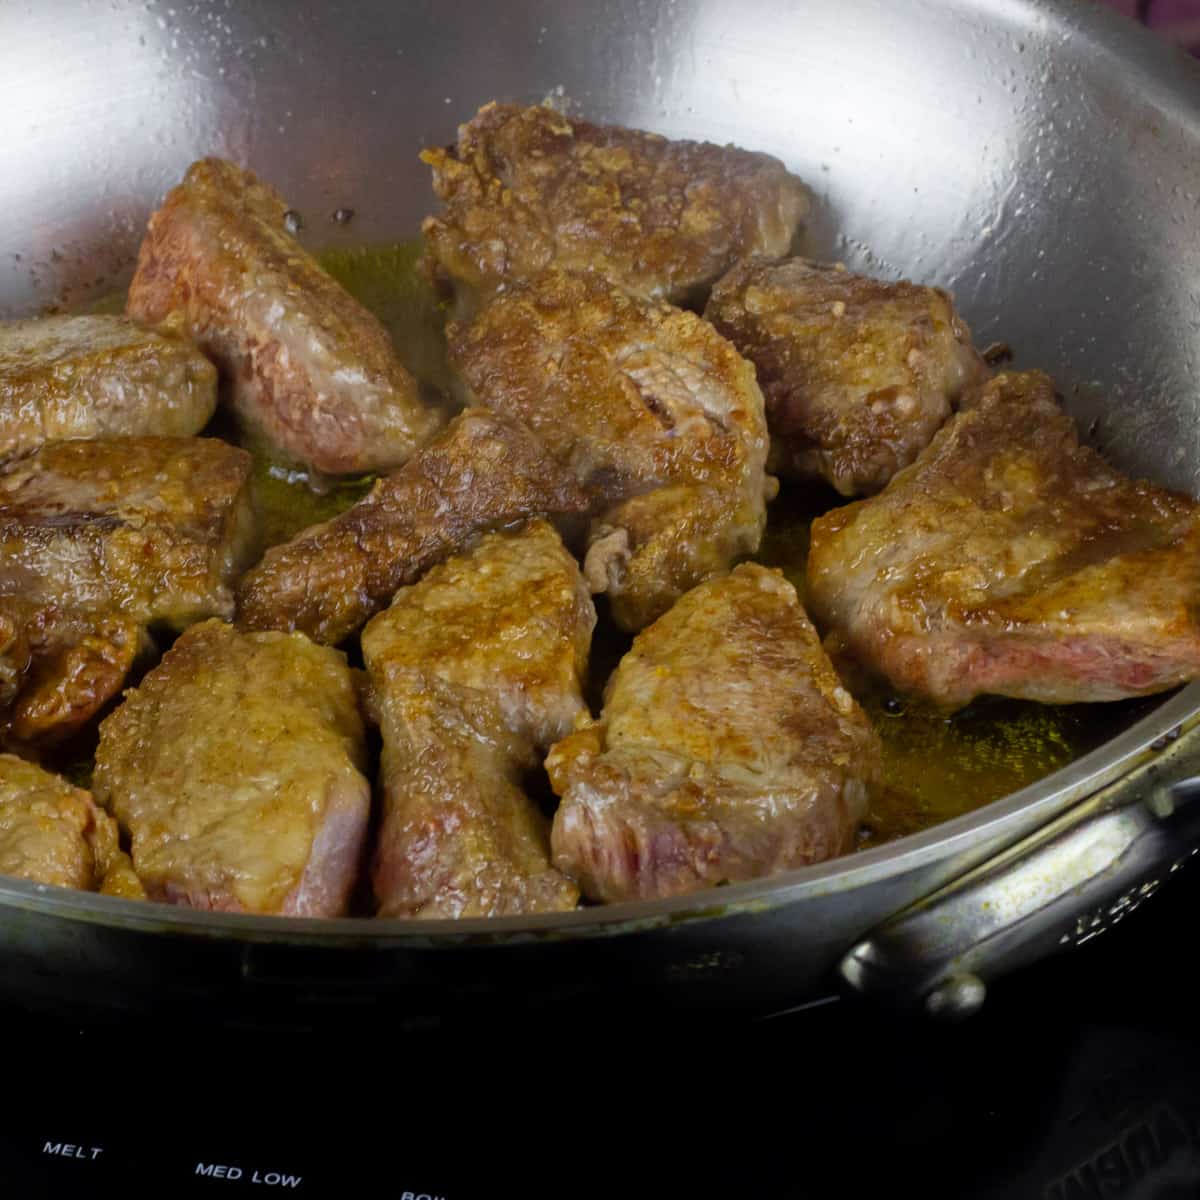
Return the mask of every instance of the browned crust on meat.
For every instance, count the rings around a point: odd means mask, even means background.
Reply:
[[[593,272],[567,272],[554,269],[497,295],[469,325],[451,323],[447,331],[450,356],[473,400],[527,422],[561,463],[596,499],[585,572],[594,591],[608,593],[616,620],[625,628],[638,629],[665,612],[684,591],[757,549],[765,521],[765,499],[773,484],[764,475],[767,441],[762,397],[751,366],[701,318],[663,303],[637,299]]]
[[[739,264],[715,286],[704,315],[754,364],[764,395],[772,441],[770,468],[791,477],[824,479],[846,496],[879,491],[898,470],[911,463],[962,399],[986,380],[988,370],[971,343],[970,331],[956,313],[949,295],[941,289],[880,280],[797,258],[754,256]]]
[[[388,603],[397,588],[418,578],[427,568],[464,546],[479,532],[543,514],[581,513],[589,508],[589,500],[527,429],[495,413],[473,408],[457,416],[444,432],[399,470],[378,481],[365,499],[334,519],[305,531],[287,544],[269,549],[261,562],[243,578],[238,594],[238,621],[242,628],[300,630],[321,643],[337,644]]]
[[[151,898],[196,908],[314,916],[344,915],[356,876],[368,820],[370,787],[363,774],[366,747],[355,684],[343,654],[295,634],[267,633],[243,634],[215,619],[189,628],[144,680],[102,724],[94,777],[95,794],[131,836],[133,865]]]
[[[585,709],[581,688],[596,614],[575,561],[549,524],[534,520],[518,531],[487,534],[470,552],[454,556],[408,587],[363,632],[363,650],[383,737],[382,784],[385,810],[372,874],[382,916],[460,917],[565,910],[575,907],[579,890],[550,865],[548,824],[521,785],[523,772],[538,763],[538,752],[568,732]]]
[[[951,420],[922,455],[878,496],[828,513],[813,524],[807,583],[814,613],[844,650],[903,690],[925,694],[949,709],[984,693],[1058,703],[1112,699],[1158,692],[1200,675],[1200,507],[1194,499],[1122,475],[1079,441],[1075,424],[1056,402],[1052,380],[1040,372],[1001,374],[988,384],[977,403]]]
[[[136,621],[118,618],[99,618],[95,626],[39,667],[14,707],[11,720],[11,732],[21,743],[63,739],[81,730],[115,698],[129,675],[144,643],[145,633]]]
[[[0,472],[0,544],[5,549],[0,595],[17,595],[27,601],[48,597],[76,611],[98,612],[116,609],[139,622],[166,621],[180,627],[204,615],[232,616],[231,578],[249,550],[249,482],[252,464],[248,452],[215,439],[135,438],[53,443]]]
[[[251,457],[243,450],[214,439],[135,438],[51,443],[0,470],[0,695],[6,703],[11,732],[20,740],[44,742],[72,734],[93,718],[117,692],[145,641],[145,627],[160,623],[178,629],[207,616],[233,616],[233,579],[245,565],[253,544],[253,516],[250,492]]]
[[[86,890],[103,889],[106,893],[136,898],[142,893],[126,857],[119,847],[115,822],[94,804],[91,794],[44,769],[11,754],[0,754],[0,874],[30,880],[38,883]]]
[[[435,191],[445,204],[444,216],[427,218],[423,230],[430,255],[447,275],[485,294],[500,284],[528,277],[551,265],[599,270],[636,293],[682,301],[694,298],[740,257],[751,252],[785,253],[809,207],[808,191],[776,158],[727,146],[666,139],[656,134],[571,119],[548,107],[490,103],[460,129],[457,147],[426,149],[421,158],[433,168]]]
[[[198,161],[151,218],[129,293],[128,314],[153,325],[173,319],[218,363],[238,417],[288,457],[330,475],[387,469],[403,462],[438,429],[444,418],[422,401],[415,380],[401,365],[385,328],[306,253],[284,228],[285,201],[250,172],[217,158]]]
[[[47,441],[116,436],[188,436],[198,433],[212,416],[216,405],[217,370],[192,344],[166,331],[150,331],[122,317],[105,315],[51,317],[0,324],[0,461],[28,454]]]
[[[777,571],[746,563],[727,576],[701,584],[638,636],[607,686],[603,715],[553,747],[545,765],[561,801],[551,834],[555,865],[578,881],[587,897],[607,901],[655,898],[763,876],[846,852],[867,806],[867,788],[879,778],[881,750],[873,727],[836,676],[792,587]]]

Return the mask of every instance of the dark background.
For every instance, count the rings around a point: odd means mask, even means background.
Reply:
[[[282,1191],[250,1184],[252,1169],[300,1174],[299,1196],[431,1195],[456,1200],[490,1197],[852,1197],[877,1195],[1068,1200],[1089,1196],[1173,1200],[1200,1195],[1200,1043],[1196,1036],[1192,963],[1200,872],[1193,867],[1105,937],[994,985],[982,1013],[957,1027],[901,1019],[842,1000],[776,1018],[734,1021],[648,1006],[644,1019],[610,1023],[598,1012],[564,1012],[532,1023],[518,1011],[480,1011],[452,1026],[405,1034],[385,1025],[285,1037],[157,1023],[86,1027],[43,1013],[3,1013],[11,1106],[0,1137],[0,1196],[187,1195]],[[45,1141],[104,1147],[100,1160],[72,1160],[43,1153]],[[196,1161],[240,1164],[246,1177],[233,1182],[195,1176]]]
[[[1200,2],[1196,0],[1108,0],[1111,6],[1128,15],[1136,18],[1195,54],[1200,54]]]

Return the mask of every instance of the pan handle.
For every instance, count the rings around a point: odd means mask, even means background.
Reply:
[[[1156,742],[1152,757],[1127,776],[1085,800],[1031,836],[883,923],[847,953],[838,968],[843,983],[852,991],[949,1019],[960,1019],[978,1010],[985,999],[987,981],[1042,957],[1080,946],[1118,924],[1159,890],[1200,849],[1200,725]]]

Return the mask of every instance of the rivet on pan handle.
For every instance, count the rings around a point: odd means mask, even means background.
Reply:
[[[839,967],[843,983],[858,994],[880,997],[906,1007],[921,1006],[932,1016],[958,1020],[978,1010],[985,1000],[987,983],[1001,974],[1049,954],[1085,944],[1134,912],[1198,851],[1200,833],[1200,728],[1194,728],[1156,749],[1134,772],[1089,798],[1025,840],[884,923],[847,953]]]

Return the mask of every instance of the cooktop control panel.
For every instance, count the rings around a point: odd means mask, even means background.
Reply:
[[[599,1015],[563,1012],[552,1025],[481,1013],[477,1026],[421,1031],[336,1026],[317,1034],[174,1027],[169,1020],[81,1025],[50,1013],[0,1008],[9,1105],[0,1132],[0,1197],[330,1197],[385,1196],[389,1200],[475,1200],[583,1197],[797,1197],[918,1195],[977,1200],[1172,1200],[1200,1196],[1200,1046],[1187,958],[1200,899],[1200,870],[1191,867],[1175,877],[1118,929],[991,987],[983,1011],[957,1026],[915,1022],[839,1000],[756,1022],[648,1007],[643,1022],[610,1027]]]
[[[205,1143],[218,1150],[222,1140],[204,1129],[201,1117],[179,1111],[176,1130],[145,1136],[112,1134],[73,1142],[56,1127],[77,1128],[82,1121],[47,1117],[41,1124],[52,1132],[46,1134],[10,1129],[0,1141],[0,1179],[6,1183],[2,1194],[22,1197],[183,1196],[237,1196],[300,1195],[307,1197],[355,1196],[385,1183],[389,1200],[464,1200],[475,1192],[420,1176],[429,1173],[404,1166],[404,1153],[384,1153],[380,1141],[371,1138],[367,1146],[338,1146],[339,1139],[327,1140],[311,1129],[290,1148],[280,1152],[223,1146],[224,1153],[204,1152]]]

